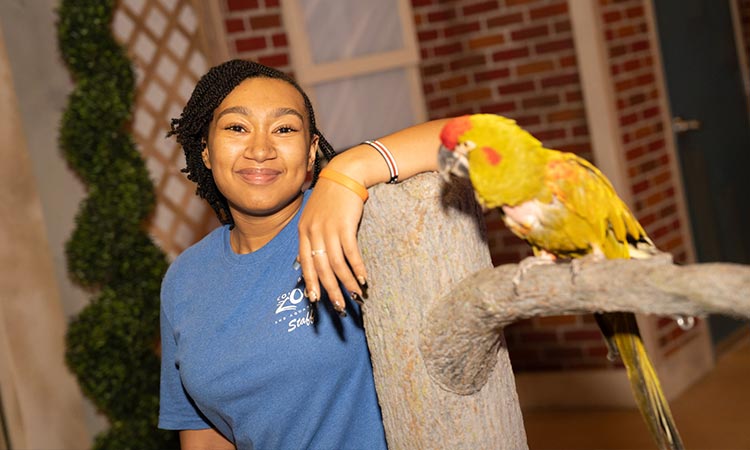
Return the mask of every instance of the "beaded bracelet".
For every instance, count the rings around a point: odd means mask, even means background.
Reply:
[[[380,142],[376,140],[367,140],[362,143],[369,145],[375,149],[384,159],[388,167],[389,172],[390,176],[389,184],[394,184],[398,182],[398,168],[395,160],[393,156],[389,150]]]
[[[369,198],[369,194],[366,188],[361,184],[355,180],[341,173],[327,167],[320,172],[319,177],[327,179],[337,183],[347,188],[359,196],[364,203]]]

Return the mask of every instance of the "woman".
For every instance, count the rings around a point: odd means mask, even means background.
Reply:
[[[358,307],[347,300],[361,297],[366,274],[356,243],[356,230],[366,196],[364,188],[390,179],[396,163],[402,179],[422,171],[435,170],[440,122],[432,122],[382,138],[390,164],[370,145],[357,146],[331,160],[318,181],[322,158],[329,159],[335,154],[316,126],[312,106],[303,91],[283,73],[252,62],[234,60],[212,68],[198,83],[180,118],[173,120],[171,133],[185,150],[188,178],[197,183],[197,192],[212,205],[223,225],[181,254],[169,268],[162,285],[162,363],[160,428],[179,430],[182,449],[386,448],[384,433]],[[302,191],[311,173],[315,190]]]

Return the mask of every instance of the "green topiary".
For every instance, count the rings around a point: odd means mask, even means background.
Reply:
[[[65,247],[71,278],[96,294],[91,303],[70,323],[66,337],[66,361],[77,377],[83,391],[109,420],[111,428],[95,438],[95,449],[160,449],[179,448],[177,433],[157,430],[159,375],[158,339],[159,333],[159,297],[160,283],[168,264],[162,251],[154,245],[147,233],[146,222],[154,207],[155,197],[144,163],[127,129],[131,119],[135,84],[132,66],[124,50],[112,37],[111,22],[116,1],[112,0],[63,0],[58,10],[58,37],[60,50],[76,84],[63,117],[60,133],[60,145],[68,162],[87,186],[88,195],[77,213],[75,231]]]

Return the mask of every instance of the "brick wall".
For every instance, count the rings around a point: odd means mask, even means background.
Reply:
[[[591,145],[566,0],[460,0],[448,2],[435,0],[412,0],[422,60],[423,88],[430,118],[485,112],[501,114],[515,119],[548,147],[576,153],[588,159],[592,158]],[[601,336],[591,316],[567,316],[530,319],[506,328],[505,332],[514,371],[609,366]],[[505,228],[496,211],[486,215],[490,248],[494,265],[518,261],[529,254],[529,247]]]
[[[514,118],[547,146],[577,153],[587,158],[591,158],[590,145],[566,0],[539,1],[499,0],[484,1],[460,0],[449,2],[434,0],[412,0],[422,60],[423,89],[430,119],[470,113],[495,113]],[[496,265],[516,261],[528,254],[528,246],[504,229],[497,212],[491,212],[486,216],[493,261]]]
[[[223,7],[228,46],[231,57],[256,61],[283,71],[287,73],[291,73],[290,59],[286,33],[284,28],[279,0],[225,0]]]
[[[679,175],[670,169],[670,155],[666,147],[665,134],[671,132],[670,124],[663,121],[661,106],[664,95],[658,84],[657,54],[646,14],[649,3],[645,0],[600,0],[603,30],[610,61],[610,69],[613,81],[621,130],[621,135],[634,204],[634,212],[650,236],[659,248],[672,253],[677,262],[686,262],[687,244],[683,238],[683,225],[677,216],[677,201],[675,187],[679,182]],[[696,332],[685,332],[672,319],[659,319],[657,323],[658,344],[666,356],[671,354],[696,336]]]

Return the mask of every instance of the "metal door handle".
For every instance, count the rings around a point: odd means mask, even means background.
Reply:
[[[701,121],[694,119],[686,120],[678,116],[673,118],[672,123],[672,129],[674,134],[683,133],[692,130],[697,130],[701,128]]]

